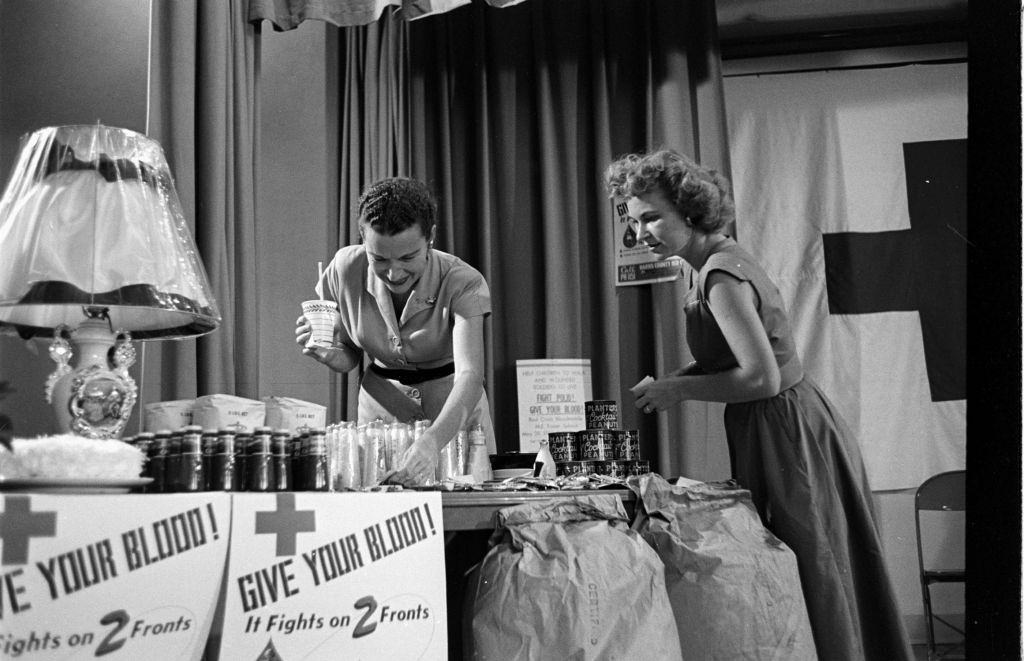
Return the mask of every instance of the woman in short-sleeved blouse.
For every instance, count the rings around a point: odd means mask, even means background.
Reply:
[[[436,460],[437,452],[460,430],[477,423],[483,426],[491,452],[495,452],[493,429],[484,384],[483,320],[491,311],[489,287],[480,272],[456,257],[432,248],[436,205],[427,187],[414,179],[392,178],[372,184],[360,199],[360,230],[364,243],[340,248],[324,273],[325,297],[338,302],[340,319],[332,349],[304,348],[304,352],[338,371],[348,371],[360,365],[364,351],[371,361],[361,383],[358,406],[359,422],[428,419],[433,422],[410,452],[396,479],[408,482]],[[295,340],[304,346],[311,330],[304,317],[299,317]]]
[[[739,245],[722,231],[734,214],[727,180],[672,151],[626,156],[607,168],[609,192],[625,201],[639,240],[657,257],[680,256],[697,271],[697,283],[685,300],[688,345],[696,361],[637,389],[636,407],[649,414],[687,400],[726,402],[725,425],[734,477],[750,494],[766,526],[795,552],[818,657],[824,661],[895,661],[912,658],[878,535],[871,493],[857,443],[826,395],[803,373],[780,294],[766,274]]]

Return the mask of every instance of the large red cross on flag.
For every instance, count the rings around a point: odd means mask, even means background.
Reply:
[[[739,242],[762,263],[779,287],[787,305],[804,368],[834,402],[858,437],[873,490],[909,489],[935,473],[965,466],[966,426],[965,358],[967,66],[963,63],[736,77],[725,81]]]

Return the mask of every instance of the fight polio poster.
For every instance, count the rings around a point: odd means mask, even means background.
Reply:
[[[683,263],[682,259],[674,256],[667,259],[659,259],[650,252],[643,242],[639,241],[636,232],[629,222],[626,203],[621,201],[612,203],[613,233],[616,276],[615,281],[617,286],[635,285],[676,280],[679,277]]]
[[[520,452],[538,452],[540,440],[547,440],[549,432],[576,431],[585,429],[585,402],[592,399],[591,364],[590,359],[527,359],[516,361]]]
[[[216,493],[161,495],[53,495],[10,492],[0,495],[0,659],[200,659],[208,636],[223,572],[229,534],[230,496]]]
[[[446,592],[441,500],[439,492],[410,491],[394,493],[308,493],[236,494],[233,498],[232,536],[226,584],[220,659],[250,659],[254,661],[365,659],[447,659]]]

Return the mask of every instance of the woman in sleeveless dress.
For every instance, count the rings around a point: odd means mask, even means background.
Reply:
[[[627,155],[609,166],[605,178],[611,196],[625,201],[637,238],[657,257],[681,256],[697,273],[697,283],[685,299],[687,342],[695,361],[637,390],[636,407],[648,414],[671,408],[683,400],[726,402],[725,424],[734,479],[749,491],[766,526],[795,552],[819,659],[830,661],[895,660],[912,658],[887,570],[877,527],[872,496],[856,440],[827,397],[803,372],[780,294],[773,283],[747,252],[723,232],[735,215],[729,183],[723,176],[674,151]]]

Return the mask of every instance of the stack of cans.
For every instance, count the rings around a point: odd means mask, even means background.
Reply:
[[[650,462],[640,458],[638,430],[625,430],[620,428],[618,406],[614,400],[595,400],[585,402],[585,419],[586,429],[578,431],[561,431],[548,433],[549,448],[555,460],[558,474],[567,476],[597,474],[619,477],[650,472]]]

